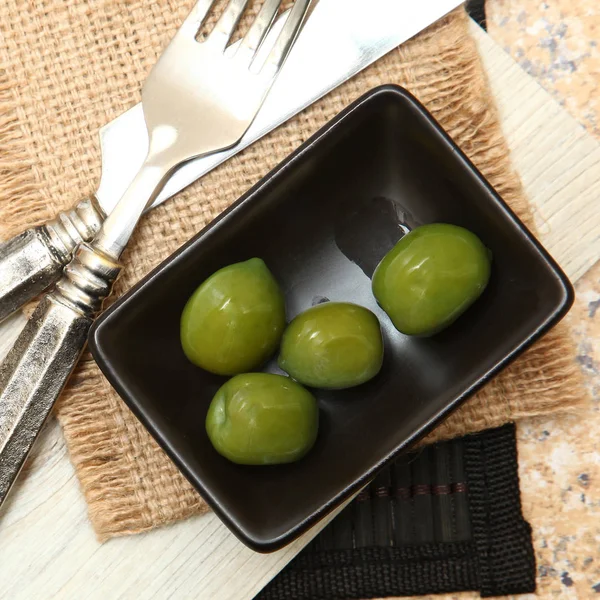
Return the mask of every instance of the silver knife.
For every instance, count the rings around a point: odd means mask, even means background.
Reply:
[[[349,0],[320,0],[316,5],[274,86],[253,124],[239,143],[231,149],[191,161],[175,172],[151,208],[160,204],[229,158],[242,150],[462,3],[458,0],[423,0],[419,2],[396,0],[353,0],[349,10]],[[83,200],[70,210],[59,214],[53,221],[20,234],[0,246],[0,321],[28,302],[57,280],[78,242],[90,240],[128,187],[147,154],[147,136],[141,105],[138,104],[100,129],[102,156],[102,177],[97,191],[92,198]]]

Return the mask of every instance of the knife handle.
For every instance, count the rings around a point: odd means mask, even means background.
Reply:
[[[72,261],[66,267],[54,290],[43,298],[0,367],[0,507],[9,492],[43,424],[71,374],[85,346],[90,327],[104,300],[109,293],[121,267],[107,256],[93,249],[90,245],[83,243],[78,248]]]
[[[90,241],[99,229],[104,219],[104,214],[95,199],[84,199],[72,209],[61,213],[52,221],[40,226],[28,230],[0,245],[0,321],[30,301],[58,280],[63,269],[70,262],[75,246],[84,241]]]

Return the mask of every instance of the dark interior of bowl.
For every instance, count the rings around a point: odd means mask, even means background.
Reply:
[[[572,288],[561,271],[413,97],[397,87],[388,86],[373,91],[341,114],[220,217],[162,265],[102,317],[90,335],[93,355],[122,397],[215,510],[242,540],[257,550],[268,551],[284,545],[373,476],[377,469],[430,428],[568,311]],[[265,260],[286,294],[288,318],[325,299],[351,301],[370,308],[379,317],[384,333],[386,355],[382,372],[369,383],[345,391],[316,391],[321,413],[320,433],[314,449],[297,464],[267,467],[237,466],[216,454],[203,428],[208,405],[224,378],[206,373],[186,360],[179,342],[179,321],[184,304],[195,288],[218,268],[256,256]],[[493,272],[489,286],[477,303],[450,328],[432,338],[410,338],[398,333],[372,297],[370,277],[379,260],[403,234],[406,226],[443,221],[463,226],[475,232],[493,252]],[[266,368],[278,372],[274,359]]]

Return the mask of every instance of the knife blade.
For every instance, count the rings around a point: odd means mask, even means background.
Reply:
[[[252,125],[239,143],[231,149],[190,161],[175,172],[150,209],[160,204],[223,162],[247,147],[357,73],[461,4],[461,0],[426,0],[416,3],[397,0],[353,0],[350,8],[348,0],[320,0],[315,7],[267,99]],[[129,185],[145,158],[148,145],[142,107],[138,104],[100,129],[102,164],[102,175],[94,200],[82,201],[71,210],[60,214],[54,221],[27,231],[0,246],[0,321],[57,280],[77,243],[91,239],[99,228],[104,216],[110,213]]]
[[[291,53],[270,94],[250,129],[236,146],[225,151],[190,161],[174,174],[151,208],[160,204],[220,164],[262,137],[402,43],[461,4],[460,0],[427,0],[416,4],[395,0],[353,0],[355,8],[349,9],[347,0],[321,0],[315,7],[304,27],[302,36]],[[108,124],[100,131],[103,171],[96,198],[107,215],[126,189],[145,158],[147,149],[143,112],[140,103]]]

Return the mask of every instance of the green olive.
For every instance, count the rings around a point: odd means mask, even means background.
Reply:
[[[249,373],[235,376],[224,384],[217,392],[210,405],[206,419],[206,430],[213,446],[220,454],[235,463],[249,465],[264,465],[294,462],[303,457],[313,445],[317,437],[319,416],[316,400],[310,392],[289,378],[281,375],[261,373]]]
[[[373,276],[372,287],[375,297],[400,332],[410,335],[429,336],[452,324],[481,294],[489,281],[491,266],[491,254],[476,235],[461,227],[448,224],[431,224],[416,228],[401,239],[379,264]]]
[[[379,372],[383,359],[383,343],[380,325],[376,316],[366,308],[350,303],[328,302],[311,308],[294,318],[283,334],[278,365],[292,377],[304,385],[327,389],[342,389],[358,385],[371,379]]]
[[[231,375],[252,370],[262,365],[275,351],[285,327],[285,305],[283,295],[274,277],[261,259],[252,259],[222,268],[203,282],[190,297],[182,313],[180,328],[181,343],[185,354],[192,363],[208,371],[221,375]]]

